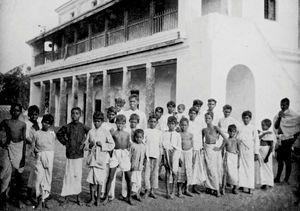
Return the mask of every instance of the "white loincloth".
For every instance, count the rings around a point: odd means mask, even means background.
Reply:
[[[263,161],[268,153],[270,146],[260,146],[259,153],[259,184],[264,185],[274,186],[274,182],[273,165],[273,159],[272,155],[269,156],[267,164]]]
[[[131,166],[130,159],[130,154],[128,150],[126,149],[114,149],[113,152],[112,157],[110,159],[110,168],[113,168],[118,167],[123,171],[129,171]]]
[[[207,188],[209,188],[213,190],[219,190],[220,186],[220,182],[221,182],[219,174],[219,159],[218,154],[220,154],[220,151],[217,151],[213,150],[216,145],[217,144],[205,144],[204,151],[204,158],[206,170],[206,184]]]
[[[241,145],[240,148],[240,158],[239,175],[239,186],[242,187],[254,189],[255,176],[254,167],[254,152],[252,149],[248,149],[243,145]]]
[[[226,182],[227,183],[231,185],[238,185],[238,154],[233,153],[229,152],[226,151],[224,156],[225,156],[224,160],[225,164]]]
[[[193,158],[194,162],[193,165],[193,169],[192,184],[194,185],[198,184],[199,185],[206,181],[206,175],[204,165],[204,160],[203,151],[201,150],[194,150],[193,153]]]
[[[179,166],[178,175],[178,182],[182,183],[187,182],[187,185],[191,185],[192,183],[193,174],[192,165],[193,153],[193,149],[189,149],[191,150],[185,150],[187,151],[182,150],[181,153],[181,158],[182,164],[180,168]]]
[[[23,141],[15,143],[16,142],[10,142],[10,144],[8,146],[9,155],[9,159],[10,159],[12,167],[18,170],[19,173],[22,173],[24,171],[24,167],[20,168],[20,164],[23,156],[23,146],[24,142]]]
[[[142,178],[141,173],[142,175],[142,171],[132,171],[131,174],[132,192],[136,193],[140,190],[141,186],[141,182]]]
[[[100,185],[105,186],[107,178],[107,172],[106,168],[102,169],[103,168],[91,167],[90,166],[90,170],[88,174],[87,179],[86,181],[91,184]],[[103,165],[102,167],[104,167]],[[103,188],[102,189],[103,191]]]

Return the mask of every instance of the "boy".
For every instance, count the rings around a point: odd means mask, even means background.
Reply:
[[[181,153],[181,145],[182,143],[180,134],[175,131],[176,125],[177,125],[177,121],[176,117],[172,116],[171,116],[167,119],[169,130],[164,132],[162,136],[162,142],[164,154],[164,163],[166,171],[165,177],[166,189],[167,199],[174,199],[177,180],[177,177],[179,165],[179,161]],[[173,179],[172,187],[171,188],[172,192],[170,195],[169,186],[169,179],[171,175]]]
[[[129,104],[130,108],[124,114],[126,117],[126,119],[129,119],[131,115],[132,114],[134,113],[138,115],[140,119],[138,126],[138,128],[143,129],[143,130],[147,128],[147,121],[145,113],[139,110],[138,107],[139,100],[138,95],[134,94],[133,94],[129,96]],[[129,121],[128,123],[128,129],[129,127]]]
[[[176,116],[178,121],[182,120],[180,119],[184,117],[186,118],[185,109],[185,105],[183,104],[179,104],[177,107],[177,112]]]
[[[109,152],[113,150],[115,144],[110,133],[101,126],[104,120],[104,116],[102,112],[96,111],[93,115],[93,120],[95,128],[91,129],[88,133],[85,144],[85,150],[89,150],[89,154],[87,158],[87,164],[90,169],[87,179],[87,181],[90,185],[90,200],[87,205],[90,206],[94,205],[98,206],[99,201],[101,193],[101,187],[105,186],[105,181],[107,170],[107,165],[109,162]],[[94,196],[97,195],[97,197]]]
[[[239,128],[240,123],[234,118],[230,116],[232,111],[232,106],[231,106],[227,104],[223,106],[223,111],[224,117],[220,119],[219,118],[218,126],[222,131],[222,132],[228,136],[228,126],[233,124],[236,125],[237,129]]]
[[[260,142],[259,155],[259,159],[260,163],[259,167],[260,179],[259,184],[262,184],[261,189],[265,190],[269,187],[273,187],[274,186],[273,165],[272,153],[275,140],[275,136],[271,130],[271,126],[272,124],[271,120],[267,119],[264,119],[261,123],[262,131],[259,135]]]
[[[130,166],[131,168],[129,151],[130,143],[130,135],[129,133],[124,131],[124,127],[126,123],[126,117],[123,115],[117,115],[116,120],[117,130],[113,132],[112,136],[115,143],[115,147],[112,154],[109,162],[110,168],[108,180],[106,186],[106,191],[104,197],[103,205],[105,205],[109,202],[107,196],[112,184],[116,171],[117,167],[120,167],[122,172],[124,172],[127,185],[127,195],[125,199],[130,205],[132,205],[130,192],[131,189]]]
[[[11,119],[7,119],[3,120],[0,124],[0,131],[5,131],[6,135],[5,143],[1,143],[0,150],[1,150],[0,155],[0,200],[4,205],[4,209],[6,209],[7,203],[7,197],[10,189],[11,183],[12,174],[15,173],[16,188],[14,189],[16,194],[17,202],[19,208],[24,208],[25,206],[20,199],[21,190],[22,174],[24,170],[25,162],[26,142],[26,124],[18,119],[22,111],[22,106],[19,104],[13,104],[10,109]]]
[[[52,174],[54,157],[54,152],[56,136],[50,129],[54,122],[54,118],[51,114],[47,114],[43,116],[42,123],[42,129],[32,133],[32,140],[34,147],[35,162],[34,163],[34,181],[36,193],[36,200],[37,202],[36,207],[37,209],[42,201],[42,208],[50,208],[47,203],[46,199],[49,197],[51,189]]]
[[[125,104],[125,99],[123,99],[119,97],[120,98],[116,98],[115,101],[115,106],[117,114],[124,114],[125,110],[124,112],[123,108]]]
[[[197,113],[196,120],[200,123],[198,124],[205,125],[204,116],[205,115],[201,112],[201,108],[203,104],[203,103],[204,102],[199,99],[195,99],[194,101],[193,99],[193,103],[192,107],[194,107],[197,111]]]
[[[67,157],[66,164],[65,173],[63,181],[61,196],[65,197],[64,204],[67,204],[69,201],[68,196],[73,195],[77,195],[77,204],[81,206],[83,205],[80,198],[81,188],[82,168],[83,154],[84,156],[83,149],[84,144],[86,137],[87,132],[88,134],[89,128],[79,121],[81,114],[81,109],[78,107],[74,107],[71,111],[72,122],[60,128],[57,133],[57,137],[59,141],[62,145],[66,146],[66,159]]]
[[[146,148],[143,142],[144,136],[144,131],[141,129],[136,129],[133,136],[133,141],[130,147],[131,165],[131,173],[132,191],[135,195],[136,200],[141,201],[140,192],[141,188],[142,176],[143,165],[146,158]]]
[[[183,117],[180,121],[180,125],[181,131],[180,133],[182,141],[182,148],[180,161],[181,163],[181,168],[179,169],[178,176],[178,197],[182,197],[182,189],[185,184],[186,188],[184,192],[185,195],[192,197],[192,195],[189,191],[189,189],[192,183],[193,172],[192,167],[193,161],[192,163],[193,157],[193,134],[188,132],[189,123],[188,119]]]
[[[213,120],[213,124],[217,126],[219,121],[220,117],[219,113],[214,110],[216,106],[217,102],[215,99],[211,98],[209,100],[208,98],[207,105],[208,109],[207,112],[212,112],[214,116]]]
[[[237,139],[241,141],[240,150],[240,155],[239,178],[239,187],[244,188],[244,192],[249,192],[247,193],[251,194],[255,184],[254,181],[255,176],[254,167],[254,161],[258,161],[259,143],[258,133],[255,127],[251,124],[250,123],[252,117],[252,113],[249,111],[244,111],[242,114],[242,119],[244,124],[240,126],[240,127]],[[248,191],[245,190],[248,189]]]
[[[204,166],[203,159],[204,161],[203,154],[202,133],[202,129],[205,127],[199,122],[201,121],[197,121],[198,111],[197,107],[193,107],[189,109],[189,124],[188,131],[193,134],[193,167],[192,192],[197,194],[201,194],[199,190],[197,190],[197,185],[199,185],[203,184],[206,179],[205,177]]]
[[[160,161],[160,154],[162,154],[162,133],[160,130],[156,129],[156,126],[158,121],[158,117],[155,115],[150,115],[149,118],[148,123],[149,127],[145,131],[145,136],[146,152],[147,158],[145,168],[145,188],[146,190],[144,196],[143,194],[143,198],[147,198],[149,196],[155,199],[156,198],[155,191],[158,187],[158,172]]]
[[[168,113],[162,116],[160,122],[161,130],[163,131],[167,131],[168,129],[168,117],[173,116],[175,116],[175,111],[176,105],[174,101],[170,101],[167,103],[167,107]]]
[[[160,123],[162,115],[163,115],[163,111],[164,111],[162,107],[156,107],[155,110],[155,115],[157,116],[157,120],[158,122],[156,126],[157,129],[161,130],[161,123]]]
[[[126,131],[130,134],[131,139],[130,139],[132,143],[133,139],[133,138],[135,130],[139,128],[140,116],[134,113],[130,115],[129,122],[130,123],[129,127]]]
[[[222,191],[224,195],[225,193],[225,188],[226,184],[233,185],[232,193],[237,195],[238,176],[239,156],[240,158],[239,151],[239,141],[236,139],[237,129],[236,125],[233,124],[228,126],[228,130],[229,138],[224,140],[221,147],[217,150],[222,150],[225,146],[224,164],[224,168],[225,172],[224,174],[222,186]]]
[[[116,129],[115,120],[117,113],[117,108],[112,106],[107,109],[107,122],[102,122],[101,127],[102,127],[111,133],[113,133]]]

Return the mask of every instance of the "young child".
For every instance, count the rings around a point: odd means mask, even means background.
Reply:
[[[163,131],[167,131],[168,129],[168,117],[173,116],[175,116],[175,113],[176,105],[174,101],[170,101],[167,103],[167,107],[168,113],[162,116],[160,122],[161,130]]]
[[[186,195],[192,197],[192,195],[189,190],[190,186],[192,185],[193,171],[192,167],[193,163],[192,161],[193,159],[193,134],[188,132],[189,123],[188,119],[183,117],[180,121],[180,125],[181,131],[180,133],[182,141],[182,147],[181,156],[180,160],[181,166],[179,169],[178,176],[178,197],[182,197],[182,192],[183,186],[186,186],[184,193]]]
[[[132,191],[135,195],[136,200],[141,201],[140,192],[141,188],[142,176],[143,165],[146,158],[146,147],[143,142],[144,136],[144,132],[142,129],[138,129],[134,131],[133,142],[130,147],[131,165],[131,173]]]
[[[236,137],[237,131],[237,126],[233,124],[228,126],[228,131],[229,137],[223,141],[222,145],[221,146],[218,150],[222,150],[225,146],[224,163],[224,170],[225,170],[223,178],[222,189],[222,191],[225,195],[225,188],[226,184],[232,185],[233,186],[232,193],[237,195],[238,177],[239,155],[239,142]]]
[[[134,113],[130,115],[129,121],[130,125],[129,123],[129,128],[125,130],[131,135],[130,137],[132,138],[130,139],[132,143],[133,139],[133,138],[135,130],[139,128],[139,126],[140,118],[138,114],[137,114]]]
[[[115,120],[117,113],[117,108],[112,106],[107,109],[107,122],[102,122],[101,127],[102,127],[111,133],[112,133],[117,129],[116,127]]]
[[[180,119],[184,117],[186,118],[185,109],[185,105],[183,104],[179,104],[177,107],[177,112],[176,116],[178,121],[182,120]]]
[[[147,160],[145,166],[145,188],[146,190],[144,196],[143,194],[143,198],[147,198],[149,196],[155,199],[156,198],[155,191],[158,187],[158,173],[160,161],[160,155],[162,152],[162,133],[160,130],[156,129],[156,126],[158,121],[158,117],[155,115],[150,115],[149,118],[148,123],[149,127],[145,131],[145,138],[146,150]]]
[[[80,198],[81,188],[82,168],[82,164],[84,152],[83,150],[84,144],[89,128],[79,121],[81,114],[81,109],[78,107],[74,107],[71,111],[72,122],[60,128],[57,133],[57,137],[59,141],[62,145],[66,146],[66,159],[67,157],[66,164],[65,173],[63,181],[61,196],[65,197],[64,204],[68,204],[69,200],[68,196],[77,195],[77,204],[81,206],[83,204]]]
[[[166,170],[165,179],[166,189],[167,199],[173,199],[175,195],[175,191],[176,187],[178,170],[179,166],[179,158],[180,160],[182,142],[180,134],[175,131],[176,125],[177,125],[177,121],[176,117],[172,116],[170,116],[167,121],[168,123],[169,130],[164,132],[162,136],[162,142],[164,154],[164,165]],[[173,179],[173,181],[171,189],[172,191],[170,195],[169,186],[169,181],[171,175]]]
[[[106,191],[104,197],[103,205],[106,205],[109,201],[107,196],[112,184],[116,171],[116,170],[118,166],[125,175],[125,179],[127,184],[127,195],[125,199],[131,206],[131,203],[132,205],[130,192],[131,188],[131,184],[130,169],[131,167],[129,150],[130,144],[130,135],[128,132],[124,131],[124,127],[126,123],[126,117],[123,115],[117,115],[116,120],[117,130],[113,132],[112,136],[114,140],[115,144],[115,147],[112,154],[109,162],[110,168],[108,180],[106,186]]]
[[[259,135],[260,142],[259,155],[259,171],[260,179],[259,184],[262,184],[261,189],[265,190],[269,188],[274,186],[273,163],[272,155],[273,149],[274,148],[275,136],[271,129],[272,122],[268,119],[264,119],[261,123],[262,130]]]
[[[54,153],[55,143],[56,137],[54,132],[50,130],[50,129],[54,122],[54,117],[50,114],[44,114],[42,121],[42,129],[32,133],[32,143],[34,147],[35,162],[34,163],[34,180],[36,195],[36,202],[37,200],[36,209],[42,204],[42,208],[50,208],[47,203],[46,199],[49,197],[51,189],[52,175],[54,157]]]
[[[6,139],[5,143],[1,143],[0,150],[1,150],[0,155],[0,201],[3,202],[4,208],[6,210],[7,202],[7,197],[10,189],[12,185],[11,180],[12,176],[15,172],[15,177],[16,187],[13,189],[16,195],[17,203],[19,208],[24,208],[25,206],[21,201],[21,190],[22,174],[24,170],[25,162],[26,142],[26,124],[18,119],[22,111],[22,106],[19,104],[13,104],[10,109],[11,119],[7,119],[3,120],[0,124],[0,131],[5,131],[6,135]]]
[[[99,201],[101,193],[101,189],[105,184],[107,170],[106,169],[109,162],[109,152],[114,149],[115,144],[110,133],[106,129],[101,126],[104,120],[104,116],[102,112],[96,111],[93,115],[93,120],[95,128],[91,129],[88,133],[85,144],[85,150],[89,150],[89,154],[87,160],[87,164],[90,169],[87,179],[87,181],[90,185],[90,200],[87,205],[90,206],[94,205],[98,206]],[[95,194],[97,196],[95,199]],[[97,194],[94,193],[97,192]]]
[[[244,192],[251,194],[253,189],[254,189],[255,182],[254,161],[258,160],[259,144],[259,140],[258,133],[255,127],[251,124],[250,123],[252,117],[252,113],[249,111],[244,111],[242,114],[242,119],[244,124],[240,126],[239,131],[237,138],[241,141],[240,148],[240,155],[239,178],[239,187],[244,188]]]
[[[163,111],[164,111],[162,107],[156,107],[155,110],[155,112],[154,112],[157,117],[157,120],[158,122],[156,126],[157,129],[161,130],[161,123],[160,123],[162,115],[163,115]]]

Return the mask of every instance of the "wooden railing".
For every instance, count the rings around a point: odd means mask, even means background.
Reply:
[[[88,38],[81,40],[76,43],[68,43],[65,47],[59,48],[54,52],[44,52],[35,56],[35,66],[41,65],[52,61],[68,57],[85,52],[95,49],[112,45],[130,40],[136,39],[152,35],[152,34],[177,28],[178,20],[178,13],[177,8],[173,9],[170,9],[163,12],[154,14],[151,18],[149,17],[134,21],[130,23],[126,26],[124,25],[116,28],[110,29],[106,31],[92,36]]]

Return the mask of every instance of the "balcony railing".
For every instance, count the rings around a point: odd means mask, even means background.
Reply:
[[[145,37],[157,33],[173,29],[177,27],[178,21],[178,14],[177,9],[170,9],[160,13],[155,14],[152,18],[149,17],[134,21],[126,26],[125,25],[105,31],[107,32],[96,34],[88,38],[81,40],[75,43],[68,43],[64,48],[59,48],[52,52],[44,52],[35,56],[35,66],[41,65],[46,63],[68,57],[85,52],[96,49],[139,38]]]

